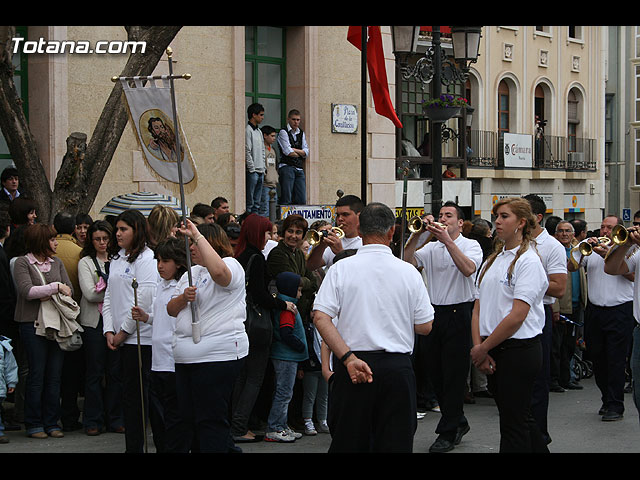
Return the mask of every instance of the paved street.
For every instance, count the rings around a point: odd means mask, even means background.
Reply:
[[[630,394],[625,395],[625,415],[623,420],[615,422],[602,422],[597,412],[601,405],[599,393],[592,378],[581,380],[585,390],[560,393],[551,393],[549,415],[550,434],[553,440],[549,447],[552,453],[640,453],[640,425],[637,412]],[[120,453],[124,451],[124,436],[120,434],[106,433],[91,438],[80,432],[66,433],[64,438],[40,440],[27,438],[23,432],[7,432],[11,443],[0,445],[0,453]],[[448,454],[463,453],[497,453],[499,446],[498,419],[497,409],[491,399],[478,398],[475,404],[465,405],[465,412],[472,428],[460,445]],[[313,437],[304,437],[291,444],[278,444],[263,442],[241,445],[244,453],[326,453],[331,437],[325,433]],[[419,420],[415,441],[414,453],[427,453],[430,445],[435,439],[434,430],[440,414],[430,411],[423,420]],[[153,442],[149,436],[149,449],[153,452]]]

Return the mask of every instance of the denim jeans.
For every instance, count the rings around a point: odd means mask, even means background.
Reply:
[[[64,353],[55,341],[49,340],[42,336],[36,335],[34,325],[31,321],[26,323],[20,323],[20,336],[27,353],[29,368],[26,385],[25,396],[25,430],[28,435],[44,431],[49,433],[55,430],[60,430],[58,423],[60,419],[60,395],[61,377],[64,358]]]
[[[262,198],[263,194],[262,190],[264,175],[263,173],[253,172],[246,171],[246,213],[254,213],[258,214],[260,211]]]
[[[636,324],[633,333],[633,345],[630,364],[631,364],[633,392],[633,400],[637,410],[640,414],[640,325]]]
[[[314,405],[317,421],[327,421],[328,391],[328,386],[327,382],[322,375],[322,371],[305,371],[303,379],[303,392],[302,414],[303,418],[313,418]]]
[[[274,201],[275,201],[274,205],[277,205],[278,201],[277,187],[263,185],[262,190],[262,197],[260,205],[260,209],[259,213],[261,216],[269,218],[270,208],[270,197],[269,192],[273,190],[274,194]]]
[[[275,387],[271,409],[267,421],[267,428],[269,432],[281,431],[287,428],[287,416],[289,404],[293,395],[293,389],[299,362],[274,359],[272,358],[275,376]]]
[[[279,181],[281,189],[280,205],[302,205],[306,204],[306,185],[305,174],[303,170],[288,165],[280,168],[279,171]]]
[[[85,326],[83,334],[83,346],[85,357],[85,388],[83,418],[83,425],[85,429],[94,428],[100,429],[106,425],[111,431],[124,425],[122,406],[122,368],[120,358],[120,350],[112,351],[108,349],[103,333],[102,316],[98,324],[95,328]],[[103,378],[106,384],[103,389]]]

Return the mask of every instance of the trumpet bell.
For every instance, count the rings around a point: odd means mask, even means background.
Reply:
[[[342,239],[344,236],[345,235],[343,230],[339,227],[332,227],[332,230],[336,236],[340,239]]]
[[[304,239],[310,244],[308,245],[314,246],[318,244],[322,239],[322,238],[327,236],[328,232],[326,230],[320,231],[310,229],[307,233]],[[344,231],[339,227],[332,227],[333,232],[340,240],[345,236]]]
[[[617,225],[612,228],[611,234],[611,239],[615,245],[623,245],[628,241],[629,237],[629,231],[622,225]]]
[[[407,226],[408,230],[412,233],[418,233],[430,223],[424,222],[422,218],[418,216],[414,216],[408,221]],[[446,225],[439,222],[431,222],[432,225],[437,225],[442,228],[447,229]]]

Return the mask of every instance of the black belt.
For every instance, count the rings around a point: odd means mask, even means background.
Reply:
[[[449,311],[454,311],[459,308],[467,307],[472,307],[474,303],[474,301],[469,301],[471,302],[463,302],[455,304],[447,305],[432,305],[434,309],[434,310]]]
[[[517,339],[511,338],[504,341],[499,345],[495,348],[502,349],[525,347],[535,344],[541,341],[542,333],[534,337],[523,339]]]

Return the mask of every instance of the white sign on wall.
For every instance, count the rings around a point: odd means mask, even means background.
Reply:
[[[533,165],[533,144],[531,135],[504,133],[504,167],[520,167],[531,168]]]
[[[332,104],[332,133],[350,133],[352,134],[357,132],[358,122],[358,113],[356,105],[346,104]]]

